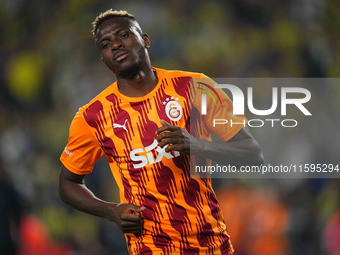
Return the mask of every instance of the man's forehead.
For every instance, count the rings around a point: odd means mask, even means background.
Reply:
[[[106,20],[102,22],[104,23],[101,23],[96,32],[96,38],[98,39],[108,33],[112,33],[112,32],[121,30],[122,29],[132,29],[136,26],[133,21],[127,18],[121,17],[113,17]]]

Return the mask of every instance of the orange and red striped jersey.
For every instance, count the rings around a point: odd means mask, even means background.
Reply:
[[[163,119],[172,125],[181,127],[190,133],[190,120],[193,108],[200,109],[199,100],[192,100],[194,79],[208,79],[204,74],[176,71],[171,71],[155,68],[158,79],[156,87],[149,93],[142,97],[128,97],[120,93],[116,82],[111,85],[87,104],[79,109],[71,124],[68,143],[60,158],[66,168],[76,174],[87,174],[91,172],[96,161],[104,155],[108,158],[111,170],[120,190],[120,199],[122,203],[130,203],[147,208],[142,213],[144,224],[141,235],[126,234],[127,245],[130,254],[234,254],[233,250],[223,217],[209,178],[190,178],[190,156],[177,152],[167,152],[158,146],[155,132],[161,125],[160,120]],[[244,126],[240,125],[223,125],[215,133],[211,123],[212,118],[232,118],[236,123],[245,120],[244,116],[232,116],[232,103],[226,94],[221,90],[216,89],[221,105],[208,102],[208,114],[202,118],[206,122],[200,130],[200,137],[209,137],[211,132],[226,141],[233,137]]]

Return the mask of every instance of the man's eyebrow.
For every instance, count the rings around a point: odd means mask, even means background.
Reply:
[[[98,45],[102,42],[106,40],[109,40],[107,36],[102,37],[99,41],[98,40],[96,44]]]

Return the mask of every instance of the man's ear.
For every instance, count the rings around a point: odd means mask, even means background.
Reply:
[[[144,43],[145,48],[150,48],[151,44],[150,39],[148,34],[144,33],[143,35],[142,33],[142,36]]]

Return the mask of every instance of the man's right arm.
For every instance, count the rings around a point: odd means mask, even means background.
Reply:
[[[85,175],[81,175],[75,174],[70,171],[63,165],[61,167],[59,179],[59,195],[64,202],[76,208],[77,209],[87,213],[114,221],[124,233],[128,233],[139,234],[143,223],[142,217],[140,212],[144,211],[146,207],[140,207],[136,205],[128,203],[122,203],[120,204],[104,201],[95,196],[85,185]]]

